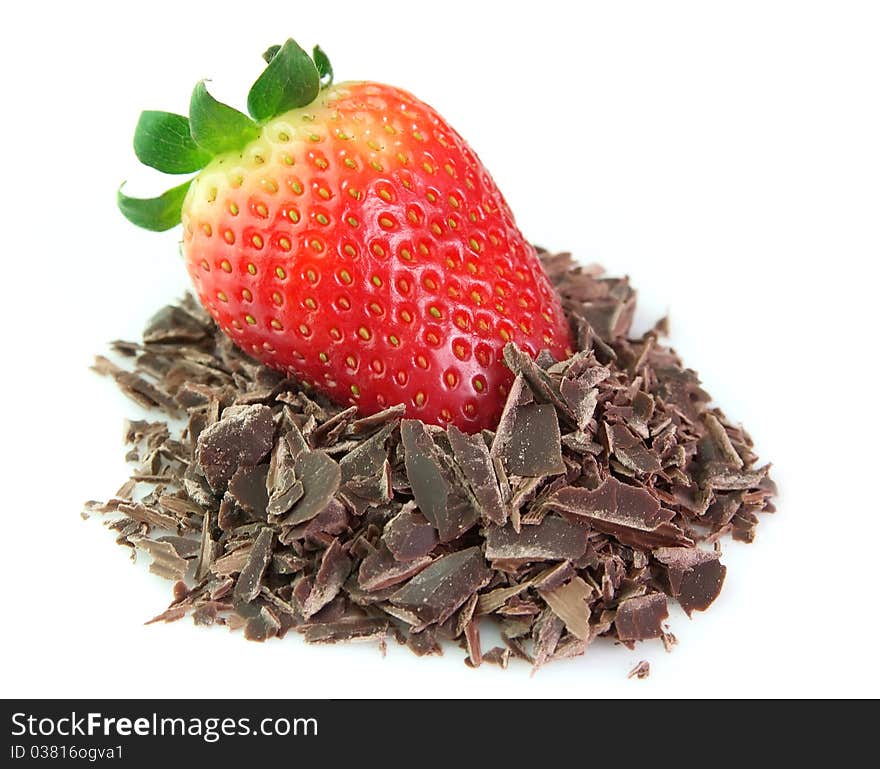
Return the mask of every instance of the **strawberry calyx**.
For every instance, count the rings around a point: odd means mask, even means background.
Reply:
[[[142,112],[137,125],[133,142],[136,156],[141,163],[167,174],[197,173],[219,154],[241,151],[248,143],[259,137],[262,124],[293,109],[304,107],[314,101],[320,90],[332,84],[333,72],[328,56],[316,45],[311,56],[291,38],[283,44],[271,46],[263,55],[267,65],[247,94],[247,115],[215,99],[208,91],[204,80],[196,84],[190,102],[189,116],[151,110]],[[121,185],[117,193],[117,204],[123,215],[133,224],[152,231],[165,231],[180,223],[182,204],[191,183],[190,179],[154,198],[134,198],[123,193]]]

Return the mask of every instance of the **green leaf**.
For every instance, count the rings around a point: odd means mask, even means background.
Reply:
[[[168,230],[181,222],[181,207],[192,180],[192,178],[184,183],[167,191],[158,197],[149,199],[143,199],[128,197],[122,191],[122,184],[117,194],[117,201],[119,209],[128,220],[139,227],[158,232]]]
[[[333,81],[333,69],[330,61],[326,53],[321,49],[319,45],[315,45],[313,49],[313,59],[319,74],[320,80],[320,84],[322,88],[329,86]]]
[[[305,51],[292,39],[288,39],[274,55],[263,72],[250,89],[247,100],[248,111],[256,120],[262,122],[295,108],[303,107],[311,103],[317,97],[320,87],[320,77],[315,64]],[[266,55],[273,51],[270,47]]]
[[[189,120],[192,137],[199,146],[213,154],[241,150],[247,143],[259,137],[259,128],[249,117],[231,107],[216,100],[209,94],[203,80],[196,85],[191,98]]]
[[[134,151],[141,162],[162,172],[171,174],[190,173],[200,169],[210,161],[211,155],[196,144],[191,135],[189,120],[185,116],[161,111],[143,111],[140,116],[134,135]]]

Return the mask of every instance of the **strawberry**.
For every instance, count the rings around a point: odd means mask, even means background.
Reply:
[[[134,223],[157,231],[183,224],[183,256],[200,299],[217,323],[241,348],[265,364],[293,375],[339,402],[356,404],[365,415],[402,402],[408,415],[430,423],[453,424],[469,432],[495,427],[512,377],[501,353],[510,340],[533,357],[544,347],[558,358],[571,352],[571,333],[557,297],[532,246],[523,238],[500,191],[472,149],[430,106],[394,86],[365,82],[332,83],[332,68],[319,47],[311,57],[290,39],[265,53],[268,65],[247,96],[250,117],[213,99],[202,82],[193,91],[189,118],[165,112],[143,112],[134,138],[139,160],[166,173],[197,172],[196,177],[155,199],[136,199],[119,192],[119,208]]]

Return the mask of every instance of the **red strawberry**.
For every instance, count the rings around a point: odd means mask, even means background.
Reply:
[[[403,402],[409,415],[435,424],[453,423],[469,432],[496,425],[512,375],[501,359],[504,345],[511,340],[532,356],[545,347],[558,358],[570,352],[571,336],[560,303],[531,245],[523,238],[501,193],[471,148],[432,108],[397,87],[356,81],[332,86],[330,64],[318,47],[314,61],[291,40],[265,54],[269,64],[248,95],[248,108],[255,121],[210,97],[202,83],[195,88],[189,117],[146,111],[139,122],[134,144],[141,161],[169,173],[200,171],[193,180],[151,201],[120,196],[120,208],[135,224],[163,230],[183,220],[183,253],[198,295],[213,317],[241,348],[270,366],[289,372],[341,403],[354,403],[366,414]]]

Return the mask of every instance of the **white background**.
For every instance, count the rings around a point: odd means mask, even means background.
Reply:
[[[427,2],[261,3],[23,3],[5,14],[2,46],[2,421],[0,694],[7,696],[417,696],[421,697],[874,696],[878,695],[876,565],[878,537],[877,262],[880,255],[880,16],[876,2],[487,3],[443,1],[435,14]],[[185,110],[195,81],[211,76],[215,95],[241,106],[266,46],[291,35],[307,47],[319,41],[333,60],[338,79],[375,79],[403,86],[438,108],[471,143],[495,176],[529,239],[631,276],[640,293],[642,327],[669,309],[673,344],[730,416],[747,426],[780,485],[779,513],[762,521],[755,545],[726,544],[728,576],[722,596],[707,614],[671,616],[680,645],[669,655],[654,641],[632,651],[599,642],[582,659],[550,665],[533,678],[526,667],[467,669],[457,648],[440,658],[418,659],[394,647],[384,660],[374,646],[307,647],[297,635],[258,646],[220,629],[142,624],[170,599],[170,584],[131,562],[97,520],[79,520],[83,500],[110,496],[125,477],[121,421],[139,410],[86,367],[111,338],[136,337],[148,316],[188,285],[173,233],[158,236],[131,228],[114,208],[115,188],[128,178],[130,194],[157,194],[166,180],[138,168],[129,142],[140,108]],[[641,658],[652,662],[649,680],[627,680],[625,674]],[[235,657],[244,674],[222,675],[223,665]]]

